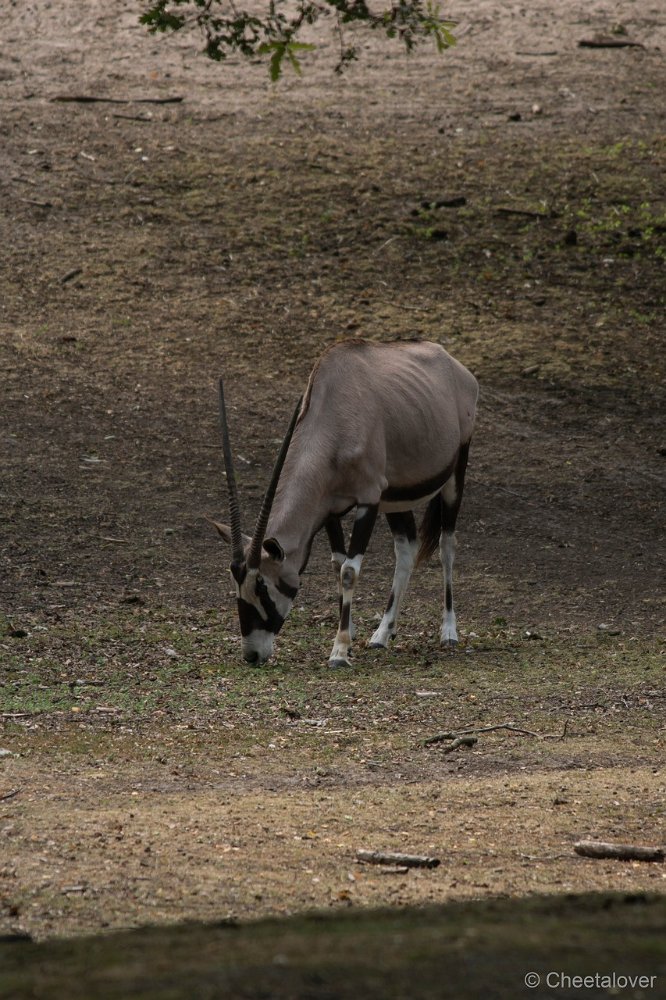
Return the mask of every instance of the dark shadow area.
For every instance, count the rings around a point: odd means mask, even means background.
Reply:
[[[167,927],[150,927],[103,936],[36,943],[20,939],[0,941],[0,997],[15,1000],[31,997],[55,1000],[149,998],[157,1000],[232,998],[323,998],[383,998],[434,998],[513,1000],[518,997],[648,997],[652,1000],[666,996],[666,898],[639,894],[592,894],[456,903],[441,907],[320,914],[241,925],[193,923]]]

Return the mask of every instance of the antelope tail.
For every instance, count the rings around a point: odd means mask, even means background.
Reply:
[[[419,530],[420,545],[416,559],[416,566],[428,560],[438,547],[442,528],[442,495],[438,493],[428,502]]]

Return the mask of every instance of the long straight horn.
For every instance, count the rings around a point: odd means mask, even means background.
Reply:
[[[242,562],[244,555],[242,537],[240,508],[235,476],[224,397],[223,381],[220,377],[219,384],[219,405],[223,447],[223,452],[227,481],[229,509],[231,525],[232,562]]]
[[[296,406],[273,469],[272,476],[265,494],[255,527],[247,558],[248,568],[256,569],[260,564],[262,544],[264,539],[273,502],[284,463],[302,405],[303,397],[301,397]]]

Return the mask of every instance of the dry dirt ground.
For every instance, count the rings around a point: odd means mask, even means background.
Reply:
[[[333,75],[332,45],[305,59],[304,77],[270,85],[264,65],[212,65],[195,55],[193,40],[154,39],[136,24],[137,4],[38,0],[3,6],[0,64],[0,363],[2,374],[0,773],[0,931],[42,938],[184,919],[242,919],[310,910],[589,890],[664,891],[664,865],[582,860],[571,851],[578,837],[663,844],[665,697],[661,599],[663,463],[664,71],[665,26],[657,0],[449,3],[446,11],[461,21],[459,47],[441,57],[426,48],[409,58],[375,39],[342,79]],[[479,421],[460,524],[457,599],[463,641],[453,656],[437,648],[441,574],[434,564],[416,575],[395,646],[383,656],[357,645],[354,670],[331,674],[325,666],[334,630],[334,588],[325,544],[317,542],[299,601],[280,638],[277,659],[258,671],[241,665],[226,554],[201,517],[225,511],[216,422],[215,380],[225,373],[248,522],[256,509],[285,421],[319,351],[341,337],[437,339],[476,373],[482,386]],[[390,545],[386,528],[378,527],[357,604],[361,637],[370,633],[388,590]],[[437,854],[438,869],[388,873],[353,863],[357,847]],[[442,730],[509,723],[535,735],[498,728],[452,754],[423,740]],[[598,34],[641,45],[594,49],[577,44]]]

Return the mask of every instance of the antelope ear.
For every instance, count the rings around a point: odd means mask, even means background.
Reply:
[[[271,558],[278,562],[282,562],[285,558],[285,554],[283,549],[279,542],[274,538],[269,538],[264,540],[263,545],[264,550],[266,551]]]
[[[206,515],[204,515],[205,520],[214,527],[219,534],[227,544],[231,544],[232,537],[231,534],[231,529],[228,525],[218,522]],[[242,538],[244,546],[248,545],[251,539],[243,533]]]

